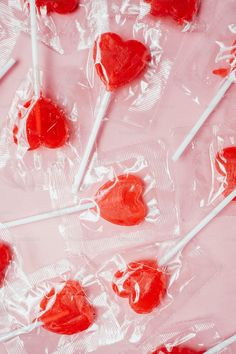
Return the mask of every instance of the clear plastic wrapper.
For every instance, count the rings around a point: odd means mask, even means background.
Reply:
[[[18,352],[23,353],[30,353],[33,349],[35,353],[61,353],[67,351],[71,353],[86,353],[95,351],[102,345],[109,345],[122,339],[122,332],[110,308],[105,290],[97,278],[93,275],[93,271],[85,257],[78,257],[59,259],[55,262],[35,269],[34,272],[27,272],[24,268],[23,258],[18,259],[19,248],[16,252],[14,247],[14,259],[10,268],[1,291],[1,297],[3,301],[1,308],[0,334],[1,348],[5,348],[8,353]],[[5,238],[10,237],[7,231],[1,231],[2,235],[7,234]],[[16,333],[16,329],[23,332]],[[24,331],[28,328],[28,333]]]
[[[177,193],[177,197],[179,201],[180,212],[185,218],[189,218],[189,212],[191,209],[191,221],[195,220],[199,221],[202,216],[208,213],[219,204],[221,200],[230,194],[236,186],[235,177],[235,160],[236,156],[235,139],[234,129],[227,125],[222,125],[206,126],[204,131],[193,141],[189,151],[182,163],[178,165],[178,170],[176,167],[175,174],[176,179],[180,183],[180,187]],[[233,200],[223,212],[223,215],[235,215],[236,211],[235,201]],[[174,135],[177,137],[183,136],[183,130],[182,128],[175,131]],[[188,195],[188,199],[183,202],[183,191]],[[185,175],[186,168],[192,172]]]
[[[100,252],[107,247],[118,247],[138,243],[149,243],[154,241],[178,236],[179,230],[178,214],[175,205],[175,189],[169,168],[167,152],[164,143],[159,140],[159,143],[147,142],[142,145],[132,145],[113,151],[100,153],[93,159],[83,184],[82,190],[78,195],[78,201],[94,203],[95,207],[62,219],[59,225],[59,229],[64,238],[68,240],[68,247],[74,252],[80,252],[82,247],[86,248],[85,243],[94,240],[97,244],[96,250]],[[65,189],[60,188],[61,182],[58,178],[55,187],[57,194],[55,201],[57,208],[70,204],[68,197],[69,193],[65,193]],[[157,231],[151,234],[147,230]],[[80,231],[80,237],[78,237],[78,227]]]
[[[174,258],[167,264],[160,268],[158,265],[160,259],[173,246],[174,242],[165,242],[141,248],[126,249],[124,252],[117,253],[112,256],[109,255],[99,256],[99,264],[95,256],[93,260],[94,266],[97,270],[97,276],[105,286],[107,293],[111,299],[113,312],[116,316],[122,328],[125,332],[126,338],[131,343],[137,343],[141,340],[150,321],[156,319],[157,328],[163,325],[165,321],[171,317],[174,308],[179,310],[194,293],[204,286],[207,281],[218,271],[218,266],[212,261],[211,257],[198,247],[192,245],[183,252],[183,259],[180,254]],[[200,265],[204,268],[204,272],[199,273],[198,269]]]
[[[184,353],[194,354],[195,353],[203,353],[223,340],[216,326],[215,321],[211,320],[201,319],[203,320],[198,320],[186,322],[181,322],[174,325],[163,328],[158,334],[149,338],[145,342],[142,346],[140,350],[141,354],[149,354],[153,353],[157,354],[166,353],[175,353]],[[230,347],[219,352],[221,353],[232,353]],[[177,350],[179,347],[179,352]]]
[[[161,108],[160,114],[166,117],[174,117],[175,121],[175,126],[181,126],[183,119],[187,112],[192,112],[189,115],[189,128],[187,125],[185,133],[186,135],[201,116],[212,99],[219,90],[225,79],[216,74],[215,70],[226,67],[230,68],[230,61],[234,57],[231,53],[235,39],[235,20],[233,15],[235,11],[235,2],[230,0],[225,3],[213,0],[213,1],[202,2],[201,19],[204,24],[201,30],[193,32],[190,36],[185,36],[180,50],[175,62],[174,75],[171,87]],[[217,122],[216,114],[220,106],[225,105],[224,99],[209,119],[213,124]],[[182,141],[175,141],[175,150]],[[204,130],[204,126],[200,129]]]
[[[141,77],[132,84],[128,85],[121,89],[115,91],[114,99],[107,115],[111,120],[128,123],[134,127],[138,127],[144,129],[149,129],[151,125],[156,124],[159,118],[158,111],[172,73],[175,59],[179,52],[185,34],[181,32],[181,26],[176,25],[167,21],[161,21],[149,14],[150,6],[147,2],[133,1],[129,1],[123,2],[118,0],[101,5],[104,10],[101,15],[106,26],[105,32],[109,32],[118,34],[125,41],[132,39],[139,41],[150,49],[151,59],[146,70]],[[95,92],[101,93],[102,84],[94,71],[93,55],[92,54],[93,50],[91,46],[87,64],[88,72],[88,79]],[[124,50],[115,55],[120,58],[119,63],[123,61],[122,57]],[[99,32],[94,34],[94,40],[103,32]],[[80,30],[83,34],[84,29]],[[144,112],[148,112],[148,118],[146,113]]]
[[[13,50],[20,32],[20,26],[19,22],[15,19],[11,10],[4,2],[1,2],[0,7],[0,68],[4,67],[3,66],[8,60]]]
[[[63,175],[72,185],[73,177],[78,168],[81,155],[82,144],[81,129],[83,132],[83,138],[87,138],[87,124],[85,125],[84,117],[92,120],[93,114],[90,101],[91,97],[83,84],[84,77],[80,75],[81,85],[76,89],[78,76],[73,73],[74,67],[71,62],[71,68],[66,71],[61,70],[59,75],[52,77],[53,67],[51,71],[44,69],[42,76],[42,95],[47,99],[41,99],[35,104],[33,97],[31,70],[25,79],[17,90],[7,117],[4,122],[2,127],[0,140],[1,162],[1,176],[8,184],[29,190],[49,190],[50,195],[54,194],[53,186],[50,185],[51,181],[63,174]],[[37,125],[37,111],[41,112],[40,117],[40,126]],[[78,93],[85,104],[81,105],[77,101]],[[61,85],[62,82],[66,84]],[[55,86],[57,90],[53,89]]]

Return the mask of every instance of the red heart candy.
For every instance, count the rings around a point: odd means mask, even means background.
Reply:
[[[217,153],[215,160],[215,167],[219,174],[225,177],[224,187],[225,189],[223,193],[224,197],[230,194],[236,187],[236,147],[232,146],[233,147],[228,147],[224,149]],[[233,200],[236,201],[236,198]]]
[[[170,354],[168,353],[175,354],[202,354],[206,351],[199,351],[186,347],[182,347],[179,346],[168,349],[165,347],[161,347],[151,353],[154,354]]]
[[[13,259],[13,251],[9,244],[2,242],[0,242],[0,287],[3,287],[7,270],[9,267]]]
[[[149,50],[141,42],[134,40],[123,41],[121,37],[117,34],[108,32],[101,34],[94,44],[93,56],[97,73],[106,86],[107,90],[111,91],[132,81],[143,72],[151,58]]]
[[[144,183],[142,179],[136,176],[129,174],[131,175],[122,175],[117,177],[113,180],[108,182],[101,187],[98,191],[95,196],[95,200],[100,208],[100,214],[102,218],[114,224],[125,226],[132,226],[137,225],[142,222],[145,218],[147,214],[147,208],[142,198],[142,196],[144,189]]]
[[[158,268],[157,262],[154,260],[142,260],[140,261],[132,262],[128,264],[125,271],[117,271],[114,276],[113,280],[112,287],[115,293],[119,296],[123,298],[128,298],[130,307],[138,314],[146,314],[151,312],[157,307],[158,307],[166,293],[167,283],[165,274],[161,271]]]
[[[226,68],[220,68],[213,70],[213,74],[217,75],[224,78],[229,75],[232,70],[236,69],[236,64],[235,59],[236,61],[236,41],[234,41],[232,45],[233,48],[230,53],[231,54],[231,58],[228,60],[229,64],[230,65]]]
[[[38,321],[42,321],[44,323],[43,327],[50,332],[66,335],[72,335],[84,331],[94,323],[95,317],[95,309],[88,301],[86,296],[79,282],[68,280],[63,288],[59,293],[55,294],[55,289],[52,289],[43,299],[40,304],[41,310],[45,312],[38,318]],[[48,305],[51,308],[47,309]],[[54,301],[52,305],[50,304]]]
[[[162,17],[172,17],[178,24],[182,25],[186,22],[190,22],[193,20],[194,16],[196,16],[199,10],[200,4],[200,0],[144,0],[151,5],[150,13],[155,16]]]
[[[58,148],[64,145],[67,141],[69,137],[69,132],[68,121],[62,109],[61,109],[48,98],[40,97],[33,106],[28,115],[26,123],[26,133],[29,146],[29,150],[33,150],[39,148],[40,146],[44,146],[51,149]],[[14,126],[13,132],[14,142],[18,144],[18,127]],[[25,109],[30,105],[30,101],[25,104]],[[21,113],[19,113],[19,119],[21,119]]]
[[[79,0],[36,0],[36,5],[38,8],[42,7],[46,7],[48,13],[53,12],[55,12],[61,14],[66,14],[70,13],[74,11],[78,8],[79,4]]]

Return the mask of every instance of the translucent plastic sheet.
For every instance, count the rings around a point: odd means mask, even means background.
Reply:
[[[219,342],[223,340],[219,333],[217,327],[214,320],[200,319],[199,320],[187,322],[181,322],[161,330],[161,334],[155,336],[151,336],[143,345],[140,350],[141,350],[142,354],[152,353],[159,354],[163,351],[163,353],[167,353],[176,350],[177,352],[177,348],[182,349],[184,354],[184,347],[187,353],[187,348],[189,351],[189,353],[202,353],[214,346]],[[229,347],[221,353],[232,353]]]
[[[19,22],[15,19],[11,10],[5,3],[1,2],[0,7],[0,69],[7,62],[16,43],[20,30],[20,26]]]
[[[171,316],[173,304],[180,309],[184,302],[203,286],[219,269],[214,263],[211,257],[198,247],[190,247],[183,252],[183,259],[180,255],[176,257],[166,265],[160,268],[158,264],[163,255],[173,246],[174,242],[169,241],[141,248],[135,248],[118,253],[113,256],[108,255],[99,257],[100,260],[99,265],[95,257],[93,261],[94,266],[97,270],[97,275],[104,285],[109,296],[112,302],[112,308],[119,322],[126,334],[126,338],[132,343],[138,343],[141,339],[150,320],[156,319],[156,325],[163,325],[166,320]],[[204,267],[205,271],[199,274],[198,270],[199,264]]]
[[[109,152],[99,153],[91,164],[85,179],[82,192],[78,196],[78,201],[94,203],[95,207],[59,220],[59,229],[64,239],[68,241],[68,246],[72,252],[80,252],[83,247],[88,248],[84,243],[94,240],[97,244],[95,252],[101,252],[109,246],[114,248],[136,243],[145,244],[155,241],[178,236],[179,230],[178,212],[175,206],[175,185],[169,169],[166,149],[164,143],[160,141],[159,143],[147,142],[141,146],[133,145]],[[58,189],[62,182],[57,178],[55,201],[57,208],[70,204],[62,188]],[[77,229],[82,230],[79,234]]]
[[[180,204],[181,214],[190,217],[189,212],[191,209],[191,220],[200,220],[200,218],[208,213],[224,198],[232,192],[235,187],[235,142],[235,134],[229,124],[221,125],[207,126],[205,131],[197,138],[193,142],[191,147],[185,160],[185,167],[183,164],[176,172],[176,178],[182,184],[178,191],[178,197]],[[235,201],[232,201],[228,207],[222,213],[222,215],[235,215],[236,209]],[[182,136],[182,129],[178,129],[174,134],[179,137]],[[183,202],[182,194],[183,192],[188,194],[189,198]],[[184,177],[186,168],[192,173]]]
[[[22,353],[30,353],[33,348],[35,353],[49,352],[54,353],[60,353],[68,350],[72,353],[80,351],[87,352],[95,351],[101,345],[109,345],[122,339],[122,332],[111,310],[104,288],[98,280],[91,272],[91,268],[85,257],[77,257],[60,259],[51,264],[36,269],[31,273],[24,269],[25,265],[19,255],[19,251],[14,248],[13,259],[6,274],[4,285],[1,290],[1,297],[3,304],[1,308],[0,341],[7,351],[18,350]],[[5,236],[5,242],[11,244],[12,238],[6,231],[2,231],[0,235]]]

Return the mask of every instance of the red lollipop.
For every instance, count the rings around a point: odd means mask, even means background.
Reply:
[[[178,346],[174,347],[170,348],[172,349],[168,349],[165,347],[161,347],[155,350],[152,354],[170,354],[168,353],[175,354],[203,354],[205,351],[200,350],[202,351],[194,350],[194,349],[182,346]]]
[[[13,259],[13,251],[9,244],[8,244],[4,242],[0,242],[0,288],[4,286],[4,284],[6,273]]]
[[[36,5],[40,10],[40,7],[46,7],[47,13],[54,12],[61,14],[67,14],[73,12],[78,9],[79,4],[79,0],[36,0]]]
[[[142,179],[134,175],[121,175],[113,180],[106,183],[99,189],[95,196],[95,200],[100,208],[100,213],[101,217],[110,222],[114,224],[125,226],[132,226],[137,225],[142,222],[145,218],[147,213],[147,208],[144,202],[142,197],[144,189],[144,183]]]
[[[225,177],[224,185],[225,189],[223,194],[226,196],[230,194],[236,187],[236,147],[233,146],[231,147],[224,148],[224,149],[217,153],[215,160],[215,165],[217,172],[221,175]],[[235,197],[234,202],[236,199]]]
[[[64,112],[51,100],[41,95],[40,90],[40,82],[38,46],[37,37],[37,24],[35,4],[35,0],[30,0],[31,33],[32,56],[33,68],[33,78],[35,102],[28,115],[26,125],[26,135],[29,146],[29,150],[33,150],[43,145],[44,146],[50,148],[57,148],[63,146],[68,139],[69,135],[68,123]],[[18,144],[18,135],[19,129],[17,125],[15,125],[13,131],[14,142]],[[25,108],[29,107],[32,101],[32,100],[25,104]],[[19,112],[18,117],[22,118],[21,112]]]
[[[129,263],[124,271],[119,270],[115,274],[113,280],[112,288],[117,295],[123,298],[128,298],[130,307],[138,314],[146,314],[152,312],[155,308],[159,306],[162,300],[166,293],[167,283],[166,276],[162,271],[158,269],[158,263],[154,260],[142,260]]]
[[[138,77],[146,68],[148,63],[151,59],[150,53],[146,46],[139,41],[133,40],[124,41],[120,36],[114,33],[108,32],[100,35],[94,44],[93,53],[94,62],[96,70],[100,78],[105,85],[107,91],[100,103],[99,108],[96,112],[96,117],[78,172],[75,177],[74,184],[74,192],[78,191],[83,180],[89,160],[91,154],[101,125],[110,103],[111,99],[111,92],[120,87],[129,83]]]
[[[46,220],[57,217],[76,213],[91,209],[95,209],[98,205],[101,217],[114,224],[125,226],[132,226],[137,225],[145,219],[147,212],[147,207],[142,198],[145,186],[144,182],[141,178],[131,174],[117,176],[114,180],[107,182],[98,190],[94,198],[96,205],[91,198],[91,202],[85,204],[77,205],[40,214],[35,215],[4,223],[4,227],[11,228],[18,226]]]
[[[200,6],[200,0],[143,0],[148,3],[149,3],[151,7],[150,12],[153,16],[162,17],[170,17],[174,19],[178,24],[182,25],[186,22],[191,22],[197,14],[199,10]]]
[[[53,149],[58,148],[64,145],[67,141],[69,137],[69,132],[68,121],[63,110],[58,107],[52,100],[41,96],[36,102],[33,106],[28,115],[26,123],[26,135],[29,146],[29,150],[33,150],[38,148],[42,146]],[[18,144],[18,132],[19,130],[17,126],[15,126],[13,132],[14,142]],[[19,118],[22,116],[19,114]]]
[[[54,333],[66,335],[72,335],[83,331],[90,327],[94,323],[95,317],[95,309],[88,301],[83,289],[78,281],[68,280],[60,292],[56,294],[53,288],[44,298],[41,302],[40,306],[43,313],[37,320],[43,323],[43,328]]]
[[[138,76],[139,76],[146,67],[148,63],[151,59],[149,50],[141,42],[134,40],[125,41],[117,34],[108,32],[101,35],[99,37],[96,41],[94,46],[93,55],[96,70],[100,78],[105,85],[107,90],[111,91],[131,82]]]

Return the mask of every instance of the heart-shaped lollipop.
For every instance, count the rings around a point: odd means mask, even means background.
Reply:
[[[0,287],[3,287],[4,285],[4,284],[6,273],[13,259],[13,251],[9,244],[8,244],[4,242],[0,242]]]
[[[112,96],[112,91],[124,85],[129,83],[135,79],[143,72],[151,58],[149,50],[141,42],[134,40],[123,41],[121,37],[115,33],[108,32],[100,35],[94,44],[93,53],[94,65],[99,76],[105,85],[107,90],[99,104],[99,108],[96,112],[96,116],[81,163],[74,180],[73,191],[78,191],[80,188],[83,181],[90,158],[103,120],[110,104]]]
[[[144,183],[142,179],[132,174],[126,175],[121,175],[112,180],[104,184],[97,192],[95,196],[95,200],[100,208],[100,213],[101,217],[110,222],[114,224],[125,226],[132,226],[137,225],[142,222],[145,218],[147,214],[147,208],[142,198],[144,189]]]
[[[54,12],[61,14],[67,14],[73,12],[78,8],[79,4],[79,0],[36,0],[36,6],[38,7],[39,11],[41,7],[45,7],[47,11],[47,13]]]
[[[60,292],[56,294],[53,288],[44,298],[41,302],[40,306],[43,313],[37,320],[43,323],[43,328],[54,333],[66,335],[72,335],[83,331],[90,327],[94,323],[95,317],[95,309],[89,302],[79,282],[72,280],[68,280]]]
[[[186,22],[191,22],[197,14],[199,10],[200,4],[200,0],[143,0],[146,2],[150,4],[151,8],[150,7],[150,12],[153,16],[162,17],[170,17],[174,19],[178,24],[182,25]]]
[[[167,280],[165,274],[161,271],[158,268],[157,262],[154,260],[142,260],[129,263],[124,271],[119,270],[115,274],[113,280],[112,287],[115,293],[119,296],[123,298],[128,298],[130,307],[138,314],[146,314],[152,312],[155,308],[159,306],[162,300],[166,293],[167,284]]]
[[[34,104],[29,113],[27,118],[26,125],[26,133],[27,139],[29,146],[29,150],[33,150],[38,148],[42,146],[53,149],[58,148],[64,145],[67,141],[69,137],[69,132],[68,121],[66,116],[62,109],[61,109],[50,99],[41,96]],[[18,133],[19,129],[16,125],[13,130],[13,134],[14,142],[18,144]],[[28,102],[25,106],[26,107],[30,106]],[[21,114],[19,114],[20,119]]]
[[[230,147],[224,148],[224,149],[218,152],[215,158],[215,165],[217,172],[221,175],[225,177],[224,186],[224,190],[223,195],[226,196],[230,194],[236,187],[236,149],[235,145]],[[235,197],[234,202],[236,199]]]
[[[95,43],[93,53],[94,60],[96,69],[99,76],[105,85],[107,90],[111,91],[115,89],[131,82],[132,81],[143,72],[151,58],[149,50],[141,42],[134,40],[123,41],[121,37],[115,33],[110,32],[101,34]]]
[[[155,350],[152,354],[170,354],[168,353],[175,354],[202,354],[206,351],[200,351],[190,348],[182,346],[175,346],[170,349],[165,347],[161,347]]]

